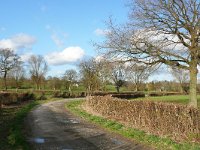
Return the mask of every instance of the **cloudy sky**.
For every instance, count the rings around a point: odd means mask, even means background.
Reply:
[[[56,76],[61,76],[66,69],[74,68],[79,60],[83,59],[86,57],[96,56],[97,54],[92,44],[92,41],[98,42],[102,39],[106,29],[105,21],[111,16],[117,20],[115,21],[122,23],[127,20],[128,8],[125,6],[129,0],[2,0],[0,7],[0,48],[11,48],[17,52],[25,62],[32,54],[43,55],[50,67],[49,75]]]
[[[54,75],[59,75],[69,68],[73,68],[78,61],[83,58],[97,55],[90,41],[98,41],[103,38],[104,30],[106,30],[105,21],[111,16],[116,17],[119,22],[123,22],[127,17],[128,8],[125,5],[126,0],[54,0],[2,0],[0,7],[0,48],[10,48],[16,51],[22,58],[25,62],[31,54],[43,55],[49,64],[50,66],[50,70],[49,74]]]

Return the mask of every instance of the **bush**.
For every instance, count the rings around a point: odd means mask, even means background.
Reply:
[[[18,94],[18,100],[22,101],[35,100],[36,100],[36,95],[33,93],[27,93],[29,92],[26,93]]]
[[[60,93],[62,92],[55,92],[53,95],[53,97],[58,98],[74,98],[85,97],[86,93],[85,95],[85,92],[79,92],[71,93],[64,91],[66,92]]]
[[[16,93],[12,93],[2,92],[4,93],[0,93],[0,98],[2,102],[2,104],[6,105],[14,103],[17,103],[18,101],[18,94]]]
[[[2,92],[1,94],[0,92],[0,96],[1,102],[2,104],[7,105],[11,104],[18,103],[25,101],[31,100],[35,100],[36,98],[35,94],[31,93],[14,93]]]
[[[145,93],[143,92],[125,92],[121,93],[113,92],[96,92],[91,95],[93,96],[102,96],[111,95],[113,97],[124,99],[130,99],[134,98],[145,97]]]
[[[175,92],[153,92],[149,93],[149,96],[155,97],[158,96],[163,96],[176,95],[180,95],[183,93]]]
[[[47,100],[47,97],[46,97],[44,92],[40,93],[42,94],[36,99],[39,100]]]

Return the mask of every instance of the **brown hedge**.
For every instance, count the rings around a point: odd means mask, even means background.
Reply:
[[[87,108],[88,108],[94,112],[106,117],[108,117],[122,122],[134,128],[140,129],[148,133],[165,137],[169,137],[177,141],[183,141],[187,140],[194,142],[200,142],[200,111],[197,109],[183,105],[174,104],[170,103],[155,102],[151,101],[131,101],[114,98],[110,96],[93,96],[87,97],[86,104]]]
[[[124,99],[130,99],[142,97],[145,97],[145,93],[143,92],[124,92],[120,93],[114,92],[96,92],[91,95],[93,96],[102,96],[111,95],[113,97]]]
[[[0,105],[3,105],[1,104],[7,105],[15,103],[19,103],[23,101],[34,100],[36,99],[36,96],[32,93],[22,93],[6,92],[0,92]]]

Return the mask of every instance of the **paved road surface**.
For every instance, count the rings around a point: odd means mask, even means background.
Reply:
[[[70,100],[60,100],[62,101],[57,101],[44,104],[31,111],[25,120],[26,128],[27,139],[30,143],[32,148],[36,150],[146,150],[150,149],[140,145],[112,133],[108,133],[104,130],[77,117],[73,115],[68,111],[64,107],[65,103]]]

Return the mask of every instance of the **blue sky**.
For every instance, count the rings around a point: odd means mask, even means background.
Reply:
[[[31,54],[42,55],[48,60],[50,67],[49,75],[61,75],[67,68],[73,68],[75,63],[80,59],[85,57],[97,55],[90,41],[100,41],[103,37],[103,31],[106,30],[105,21],[111,16],[118,19],[116,20],[123,23],[127,18],[128,9],[125,5],[127,1],[123,0],[51,0],[2,0],[0,7],[0,47],[9,47],[13,49],[22,56],[23,60],[26,61]]]
[[[106,29],[105,20],[106,22],[111,15],[117,22],[122,23],[126,21],[129,8],[125,6],[129,0],[56,0],[2,0],[0,7],[0,48],[9,47],[13,49],[22,57],[23,61],[27,61],[31,54],[43,55],[49,64],[50,68],[48,75],[57,76],[62,76],[66,69],[74,68],[79,60],[87,57],[96,56],[97,54],[92,44],[92,40],[96,42],[103,40],[103,34]],[[154,75],[153,79],[163,80],[163,78],[159,75]],[[167,79],[171,76],[165,74],[165,78]]]

